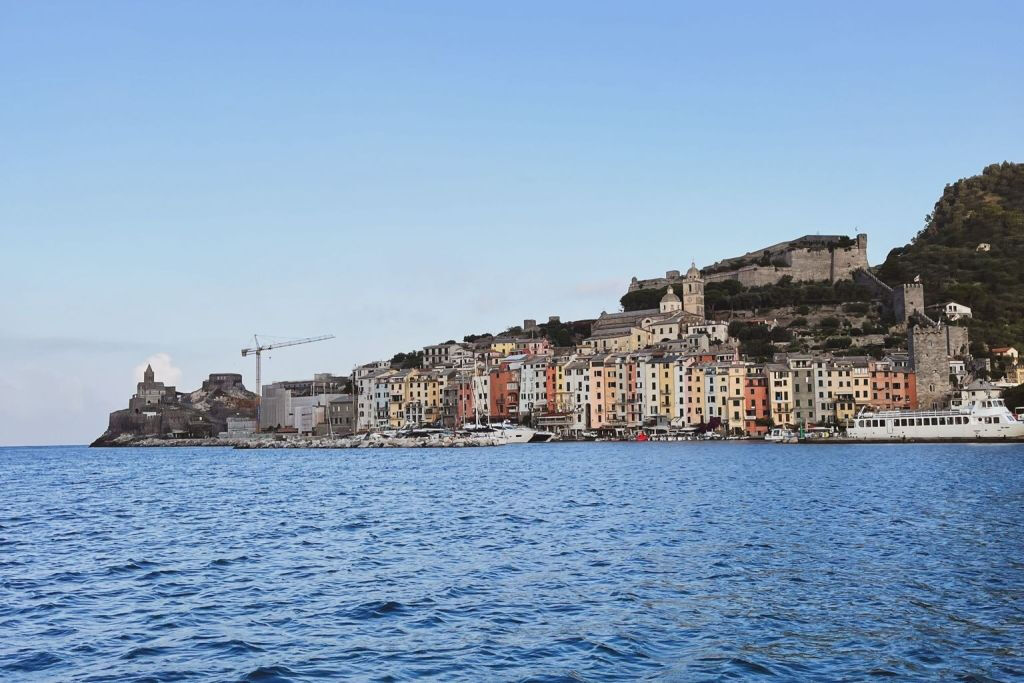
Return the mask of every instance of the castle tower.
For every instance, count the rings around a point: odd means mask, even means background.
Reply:
[[[667,289],[666,293],[661,300],[659,308],[662,314],[669,314],[680,311],[682,308],[682,304],[680,298],[675,294],[672,286],[670,285]]]
[[[683,286],[684,288],[682,304],[683,310],[687,313],[699,316],[703,319],[705,315],[704,298],[704,280],[700,272],[692,261],[690,269],[687,271],[685,281]]]
[[[152,384],[155,380],[155,374],[151,366],[151,364],[147,364],[147,368],[144,372],[144,377],[143,382],[147,384]]]

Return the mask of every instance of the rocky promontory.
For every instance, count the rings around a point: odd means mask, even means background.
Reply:
[[[156,381],[152,369],[147,367],[143,381],[138,383],[136,394],[130,399],[128,408],[110,413],[108,429],[90,445],[95,446],[132,446],[159,440],[181,445],[184,440],[211,440],[228,431],[228,419],[255,420],[257,409],[257,396],[245,388],[240,374],[226,373],[212,373],[199,389],[188,393],[178,392],[175,388]]]

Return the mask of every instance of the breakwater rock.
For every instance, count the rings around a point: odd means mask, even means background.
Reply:
[[[489,437],[462,436],[412,437],[388,437],[376,436],[340,437],[282,437],[273,435],[232,438],[168,438],[146,437],[124,434],[102,444],[93,444],[109,447],[231,447],[237,449],[319,449],[378,448],[451,448],[497,446],[503,445],[503,441]]]

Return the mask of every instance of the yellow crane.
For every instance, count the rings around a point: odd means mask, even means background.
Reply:
[[[262,390],[261,383],[261,360],[263,352],[274,349],[326,340],[333,339],[334,335],[328,335],[264,344],[260,343],[257,335],[254,335],[255,346],[251,348],[246,348],[241,350],[242,357],[246,357],[255,354],[257,363],[256,368],[257,419],[257,430],[259,430],[260,420],[260,411]]]

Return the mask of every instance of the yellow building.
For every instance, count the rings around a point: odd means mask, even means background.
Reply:
[[[438,373],[424,372],[410,375],[407,379],[405,414],[405,426],[413,427],[435,423],[440,417],[441,405],[441,382]]]
[[[410,378],[419,373],[414,369],[408,369],[397,372],[387,378],[389,394],[388,409],[388,421],[391,428],[397,429],[406,427],[406,405],[408,401],[409,391],[411,382]]]
[[[560,356],[552,359],[549,365],[548,373],[551,378],[550,384],[553,391],[549,392],[547,413],[565,413],[571,411],[573,403],[571,393],[566,380],[565,367],[573,358],[569,356]]]
[[[1020,365],[1014,365],[1006,369],[1005,380],[1010,383],[1017,385],[1024,383],[1024,364]]]
[[[606,359],[604,366],[606,390],[605,399],[605,408],[606,424],[610,427],[623,428],[627,425],[628,409],[629,362],[627,354],[610,354]]]
[[[847,394],[853,398],[857,410],[864,406],[870,405],[871,397],[870,379],[871,375],[869,365],[866,359],[860,358],[834,358],[829,372],[832,391],[836,396]]]
[[[730,431],[736,429],[743,430],[745,426],[745,385],[748,366],[743,363],[733,363],[728,366],[727,392],[724,419]]]
[[[695,426],[706,422],[707,411],[705,401],[705,367],[701,364],[695,364],[688,368],[686,374],[686,423],[690,426]]]
[[[670,421],[676,416],[676,410],[675,383],[672,376],[675,365],[674,358],[663,358],[656,359],[655,364],[658,381],[657,391],[658,397],[658,414]]]
[[[849,425],[856,414],[858,409],[852,394],[839,392],[834,398],[835,412],[835,420],[838,425]]]
[[[516,344],[515,340],[499,339],[495,339],[490,346],[491,350],[497,353],[502,357],[512,355],[516,350]]]
[[[585,340],[583,345],[597,353],[628,353],[635,352],[648,346],[652,343],[652,335],[648,330],[641,327],[621,327],[602,330]]]
[[[793,419],[794,403],[793,396],[792,373],[787,366],[779,364],[767,364],[765,370],[768,381],[768,395],[771,418],[776,425],[794,425]]]

